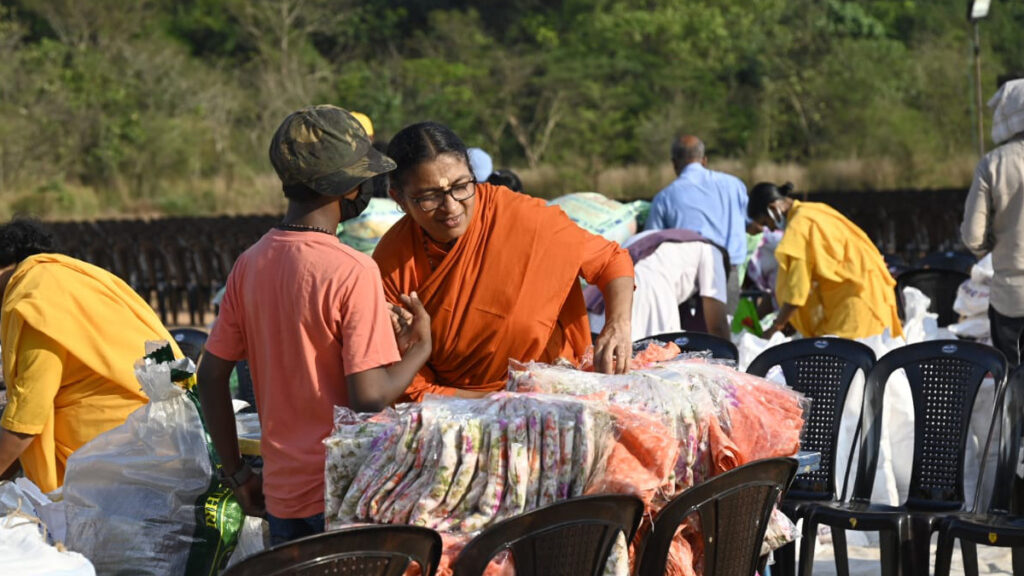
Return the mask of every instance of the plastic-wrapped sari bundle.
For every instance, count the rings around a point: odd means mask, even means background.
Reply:
[[[684,381],[692,384],[694,393],[702,395],[702,400],[694,403],[698,410],[698,419],[708,426],[708,439],[710,446],[709,474],[714,475],[754,460],[793,455],[799,450],[799,438],[809,400],[786,386],[736,370],[715,362],[699,360],[678,360],[660,363],[643,372],[655,377],[671,381]],[[695,481],[700,482],[710,477],[699,470],[695,472]]]
[[[807,400],[787,387],[743,373],[713,360],[689,358],[650,363],[646,368],[620,376],[609,376],[537,363],[512,366],[509,386],[511,390],[564,394],[607,400],[614,411],[616,406],[647,414],[670,427],[679,444],[674,472],[676,493],[727,470],[756,459],[793,455],[797,452]],[[703,562],[698,531],[691,527],[681,530],[674,540],[669,565],[669,573],[689,575]],[[776,511],[769,525],[765,543],[766,552],[793,540],[793,523]],[[612,458],[603,488],[614,492],[617,478],[638,477],[627,472]],[[655,498],[650,511],[655,512],[661,503]],[[619,438],[619,447],[629,438],[629,434]]]
[[[325,517],[333,518],[338,516],[344,498],[362,463],[389,434],[384,434],[385,429],[395,426],[391,412],[385,412],[379,417],[364,420],[349,409],[338,407],[335,412],[335,433],[325,440],[326,450],[326,459],[325,476],[328,480],[325,492]]]
[[[498,521],[571,496],[592,492],[596,478],[607,479],[606,467],[621,426],[603,402],[560,396],[501,393],[486,399],[462,399],[429,396],[422,404],[410,404],[373,416],[358,415],[340,409],[334,433],[325,441],[327,448],[325,516],[330,527],[359,522],[414,524],[447,531],[474,532]],[[621,420],[630,416],[625,413],[616,416]]]
[[[706,451],[700,449],[702,443],[707,444],[706,424],[702,429],[699,415],[709,413],[714,409],[710,397],[699,388],[681,378],[673,379],[659,377],[656,372],[635,371],[625,375],[606,375],[539,363],[530,363],[512,367],[509,388],[524,392],[564,394],[607,401],[610,405],[624,407],[654,416],[658,422],[668,428],[670,435],[678,441],[678,455],[670,476],[676,486],[667,496],[693,485],[698,456]]]
[[[512,366],[509,388],[518,391],[562,394],[606,400],[612,404],[640,410],[653,415],[671,428],[681,444],[680,459],[676,467],[677,485],[685,488],[710,476],[756,459],[794,455],[799,449],[799,438],[808,402],[802,395],[785,386],[741,372],[720,363],[698,359],[683,359],[656,363],[645,369],[611,376],[537,363]]]
[[[329,528],[358,523],[407,523],[441,530],[452,549],[446,548],[440,574],[446,573],[446,564],[466,537],[495,523],[569,497],[606,492],[633,493],[649,502],[675,491],[674,471],[679,445],[672,423],[643,410],[609,402],[605,393],[580,398],[568,395],[499,393],[482,400],[429,396],[420,404],[406,404],[376,415],[359,415],[339,408],[335,431],[327,440],[326,519]],[[623,575],[628,574],[628,552],[621,542],[605,573]],[[513,559],[501,559],[487,571],[495,574],[512,569]],[[651,378],[648,385],[662,386]]]
[[[422,404],[407,404],[374,416],[346,414],[336,422],[336,431],[327,441],[327,522],[330,527],[359,522],[416,524],[433,528],[450,535],[470,535],[494,523],[568,497],[605,492],[636,494],[655,512],[665,500],[710,475],[752,459],[795,453],[802,423],[802,398],[787,389],[704,360],[660,362],[625,375],[609,376],[543,364],[515,365],[510,372],[510,390],[479,399],[428,396]],[[623,552],[609,568],[625,565]],[[506,560],[494,565],[507,570],[512,563]],[[750,438],[746,435],[767,435],[771,438]]]

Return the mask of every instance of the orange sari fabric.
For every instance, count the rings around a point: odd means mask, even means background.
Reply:
[[[432,242],[407,214],[382,237],[373,256],[379,265],[387,300],[398,303],[400,294],[416,291],[431,316],[433,347],[431,358],[407,390],[403,400],[419,401],[426,393],[454,394],[457,389],[492,391],[504,388],[509,360],[552,362],[561,356],[576,363],[591,344],[590,327],[578,277],[601,288],[615,278],[634,275],[631,259],[623,248],[576,226],[559,207],[548,207],[544,201],[497,186],[477,183],[475,214],[466,232],[447,253]]]

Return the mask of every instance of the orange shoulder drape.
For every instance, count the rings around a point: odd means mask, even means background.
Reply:
[[[488,184],[477,184],[475,213],[469,228],[433,271],[427,261],[424,231],[407,215],[381,239],[373,256],[380,268],[387,299],[396,303],[400,294],[416,291],[432,318],[433,351],[428,363],[407,390],[405,399],[420,400],[425,393],[454,394],[456,388],[489,391],[501,389],[507,379],[508,360],[551,362],[560,356],[576,362],[591,344],[590,329],[579,280],[580,276],[601,288],[615,278],[634,275],[629,254],[614,243],[578,228],[559,207],[549,207],[541,200]]]

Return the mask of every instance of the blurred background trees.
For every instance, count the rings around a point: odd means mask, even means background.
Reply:
[[[669,142],[682,130],[704,137],[712,164],[748,179],[793,179],[802,190],[966,186],[974,167],[969,36],[963,1],[891,0],[512,0],[508,1],[408,0],[0,0],[0,215],[26,210],[41,216],[83,217],[116,213],[209,214],[277,210],[281,196],[265,153],[271,132],[289,111],[313,103],[332,103],[370,115],[383,139],[409,123],[430,118],[451,125],[468,143],[488,149],[498,166],[519,169],[531,193],[550,196],[588,189],[619,197],[650,197],[672,177],[667,161]],[[982,29],[985,97],[997,89],[997,77],[1024,72],[1024,2],[996,1]]]

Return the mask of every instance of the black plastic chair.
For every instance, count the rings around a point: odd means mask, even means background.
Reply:
[[[801,475],[795,479],[780,509],[795,521],[805,516],[807,502],[824,501],[845,501],[847,484],[844,478],[841,497],[836,498],[836,451],[844,408],[850,385],[859,370],[866,376],[876,363],[875,353],[867,346],[856,341],[834,338],[796,340],[769,348],[756,357],[747,368],[748,373],[764,378],[773,366],[781,367],[787,385],[811,399],[810,412],[802,430],[801,449],[821,453],[821,463],[817,470]],[[795,573],[795,543],[775,551],[776,564],[772,568],[773,575],[783,576]],[[837,551],[845,551],[845,539],[842,531],[837,531]],[[804,538],[814,538],[814,534],[805,534]]]
[[[198,366],[201,357],[204,349],[205,343],[208,337],[208,333],[204,331],[192,328],[177,328],[168,331],[178,345],[182,352]]]
[[[974,513],[950,515],[941,519],[936,527],[939,535],[935,564],[935,576],[949,576],[954,541],[960,539],[966,575],[976,576],[978,572],[976,544],[1013,548],[1013,574],[1024,574],[1024,516],[1021,511],[1024,482],[1017,476],[1016,471],[1024,428],[1024,368],[1018,368],[1011,376],[1002,402],[997,398],[996,405],[1000,418],[993,418],[989,436],[998,424],[1000,433],[997,465],[992,495],[986,513],[977,513],[977,501]]]
[[[905,311],[903,299],[903,289],[907,287],[915,287],[931,299],[929,310],[938,314],[937,322],[940,327],[955,323],[959,320],[959,316],[953,309],[959,287],[962,283],[970,278],[969,274],[955,270],[939,269],[917,269],[902,273],[897,278],[897,299],[899,311],[901,318],[905,318]]]
[[[652,340],[664,343],[675,342],[683,352],[697,352],[708,351],[713,358],[738,362],[739,355],[737,347],[730,341],[707,333],[687,331],[661,334],[644,338],[633,343],[633,350],[634,354],[646,348]]]
[[[517,576],[563,575],[597,576],[603,573],[607,559],[619,533],[623,533],[627,543],[631,542],[640,522],[644,508],[642,501],[632,495],[606,494],[565,500],[500,522],[487,529],[467,543],[454,562],[453,576],[481,576],[493,557],[502,550],[511,550]]]
[[[368,525],[327,532],[289,542],[253,555],[222,572],[222,576],[314,576],[340,574],[356,574],[368,576],[401,576],[412,562],[417,562],[424,576],[433,576],[441,559],[442,541],[439,533],[426,528],[403,525]]]
[[[704,546],[704,576],[752,576],[760,566],[762,541],[774,506],[791,482],[797,470],[796,460],[789,458],[777,458],[753,462],[723,473],[685,491],[663,507],[654,518],[653,526],[643,548],[639,576],[659,576],[664,575],[671,543],[680,525],[687,517],[696,514],[699,519]]]
[[[805,533],[816,534],[818,523],[830,526],[834,534],[840,530],[880,531],[882,574],[898,574],[902,565],[905,574],[915,574],[928,564],[930,535],[937,519],[943,515],[960,510],[963,505],[963,462],[969,422],[977,392],[987,374],[993,374],[999,395],[1005,383],[1006,360],[1000,351],[977,343],[957,341],[930,341],[899,348],[882,357],[867,376],[861,417],[862,431],[859,438],[859,458],[852,496],[849,503],[810,504],[805,516]],[[906,373],[914,406],[914,455],[907,501],[899,506],[872,504],[870,500],[878,461],[882,422],[884,392],[891,375],[901,368]],[[802,541],[800,557],[800,575],[807,576],[813,573],[814,538]],[[841,574],[846,573],[845,550],[836,554],[837,568]]]
[[[977,262],[977,258],[972,254],[968,252],[954,251],[941,251],[928,254],[916,262],[916,267],[924,269],[952,270],[969,274],[972,268]]]
[[[883,259],[890,273],[894,278],[897,277],[904,272],[911,269],[911,268],[903,257],[897,254],[891,254],[883,253]]]

